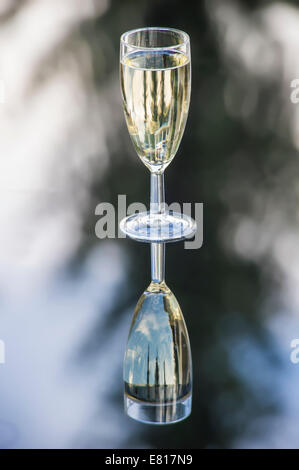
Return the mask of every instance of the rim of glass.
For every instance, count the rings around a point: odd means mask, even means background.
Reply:
[[[120,41],[128,47],[140,50],[157,50],[174,49],[187,44],[190,42],[190,38],[188,34],[180,29],[164,27],[144,27],[130,30],[125,32],[121,36]],[[139,32],[144,31],[150,31],[148,30],[166,31],[178,33],[182,36],[182,41],[174,45],[154,47],[152,46],[147,47],[145,46],[140,46],[129,44],[126,39],[130,34]]]

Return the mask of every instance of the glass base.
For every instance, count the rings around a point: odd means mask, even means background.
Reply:
[[[188,395],[187,397],[174,402],[164,403],[150,403],[137,400],[128,396],[125,392],[124,397],[124,406],[126,414],[133,419],[143,423],[161,425],[172,424],[183,420],[190,415],[192,406],[192,394]]]
[[[123,219],[120,223],[120,230],[129,237],[137,241],[153,243],[156,242],[174,242],[190,238],[194,235],[197,229],[196,222],[190,217],[184,214],[173,212],[174,213],[153,214],[149,212],[144,212],[132,215],[131,215]]]

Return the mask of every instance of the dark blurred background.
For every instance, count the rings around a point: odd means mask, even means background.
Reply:
[[[299,447],[298,416],[299,365],[290,361],[291,340],[299,337],[298,307],[299,165],[299,104],[291,103],[291,81],[299,77],[299,7],[296,1],[210,1],[80,0],[2,0],[0,7],[0,79],[1,87],[0,120],[0,339],[6,343],[6,363],[0,365],[0,448],[214,448]],[[183,243],[169,244],[166,251],[166,280],[181,305],[191,339],[194,379],[192,416],[173,426],[157,427],[136,423],[123,414],[122,360],[134,306],[150,279],[149,246],[126,239],[97,239],[95,207],[102,201],[117,205],[118,194],[127,194],[127,205],[136,201],[149,203],[149,173],[135,154],[125,124],[119,90],[119,37],[126,30],[144,26],[167,26],[182,29],[190,34],[192,59],[192,92],[190,113],[179,152],[166,172],[166,202],[204,202],[204,243],[200,250],[186,250]]]

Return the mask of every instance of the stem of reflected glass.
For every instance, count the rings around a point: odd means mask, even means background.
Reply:
[[[151,272],[152,282],[156,283],[160,283],[164,281],[165,277],[165,243],[151,243]]]

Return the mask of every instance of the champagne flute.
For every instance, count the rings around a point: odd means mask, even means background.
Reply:
[[[120,224],[121,230],[130,237],[136,240],[150,242],[171,242],[190,237],[196,232],[196,224],[193,219],[182,213],[171,212],[165,209],[164,179],[164,171],[171,162],[177,152],[185,127],[189,108],[191,84],[191,64],[189,35],[177,29],[152,27],[133,30],[125,33],[121,36],[120,59],[120,73],[121,89],[124,111],[127,125],[130,136],[137,153],[143,162],[151,172],[151,186],[150,211],[136,214],[124,218]]]
[[[187,330],[180,307],[174,295],[165,283],[165,247],[164,243],[151,243],[151,263],[152,281],[140,298],[135,309],[127,343],[123,368],[125,392],[124,397],[125,412],[136,421],[153,424],[170,424],[184,419],[191,413],[192,395],[192,370],[190,344]]]

